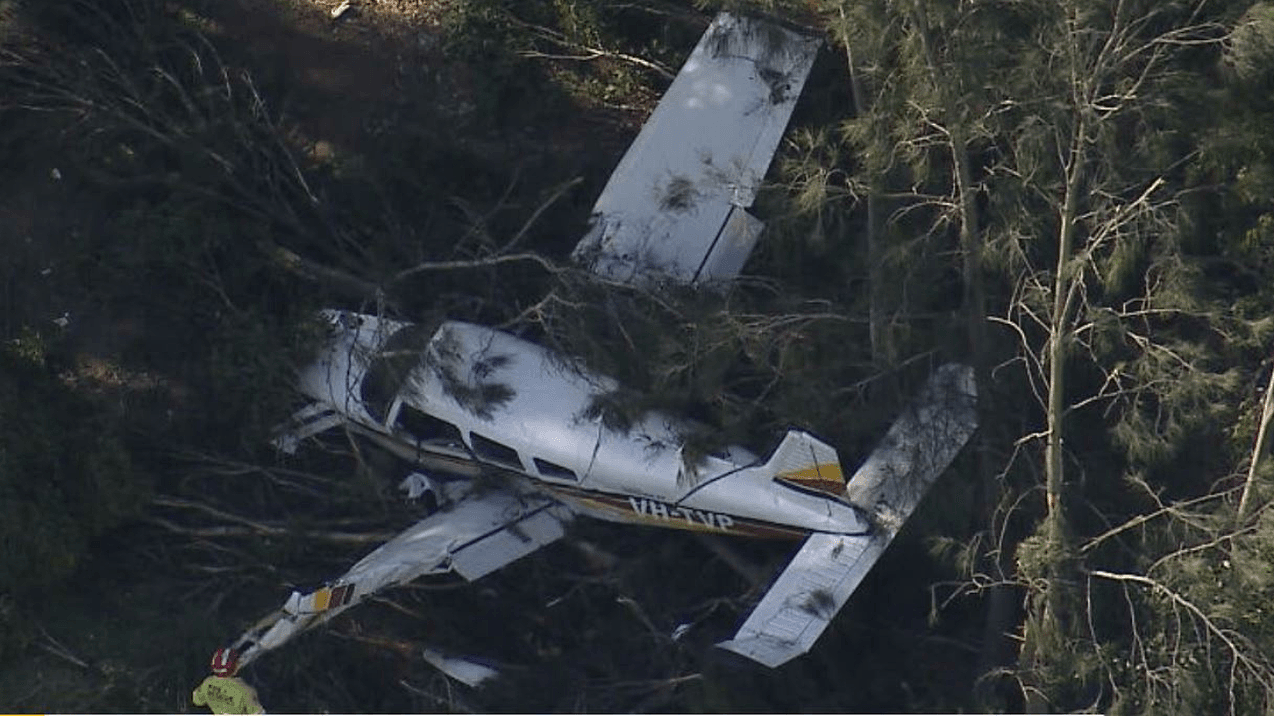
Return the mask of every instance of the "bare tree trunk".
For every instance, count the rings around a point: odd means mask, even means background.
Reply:
[[[952,157],[960,219],[960,242],[964,257],[963,265],[964,303],[971,351],[981,372],[978,376],[979,396],[984,395],[987,377],[982,370],[986,364],[986,316],[984,292],[981,279],[982,249],[982,236],[969,152],[969,137],[965,124],[949,88],[951,81],[941,71],[931,39],[931,34],[922,0],[913,0],[913,23],[919,36],[931,80],[937,88],[946,122],[947,137]]]
[[[892,361],[894,354],[885,317],[885,301],[884,252],[880,235],[878,185],[874,176],[868,191],[866,206],[867,220],[867,241],[869,272],[869,332],[872,360],[877,365],[883,365]]]
[[[964,257],[962,270],[964,286],[964,303],[970,346],[978,372],[979,396],[984,395],[988,377],[984,372],[987,362],[985,330],[986,314],[984,293],[981,279],[982,245],[979,216],[968,151],[968,140],[962,122],[956,121],[950,129],[950,138],[961,217],[960,242]],[[935,73],[935,82],[940,80]]]
[[[1067,520],[1065,509],[1065,474],[1063,458],[1066,378],[1065,367],[1067,343],[1071,334],[1068,323],[1073,298],[1077,293],[1077,279],[1072,274],[1072,262],[1080,190],[1083,176],[1083,146],[1085,126],[1081,118],[1073,132],[1069,156],[1064,167],[1066,178],[1065,193],[1059,214],[1057,259],[1052,290],[1053,298],[1046,351],[1048,369],[1047,384],[1045,471],[1046,510],[1044,532],[1049,562],[1045,567],[1044,593],[1034,595],[1033,614],[1028,614],[1022,652],[1028,667],[1034,665],[1036,654],[1060,647],[1061,640],[1055,637],[1067,635],[1068,614],[1062,599],[1070,577],[1066,565],[1069,553]],[[1028,689],[1026,706],[1029,713],[1049,713],[1050,707],[1042,688]]]
[[[1064,199],[1059,218],[1057,263],[1054,274],[1053,301],[1047,349],[1048,373],[1047,437],[1045,459],[1045,471],[1048,530],[1048,539],[1053,546],[1061,546],[1065,528],[1064,507],[1064,471],[1062,450],[1064,441],[1066,345],[1070,335],[1067,325],[1074,297],[1077,293],[1077,280],[1072,276],[1071,259],[1075,235],[1079,195],[1083,174],[1083,147],[1085,127],[1082,118],[1075,128],[1065,171],[1067,176]]]
[[[978,679],[974,687],[974,695],[979,708],[994,712],[1003,711],[1007,708],[996,687],[1003,681],[995,675],[1012,663],[1014,642],[1012,633],[1016,630],[1019,608],[1014,589],[1007,585],[997,584],[988,589],[982,641],[976,671]],[[996,562],[1003,562],[1002,558]]]
[[[1246,517],[1250,508],[1253,488],[1257,478],[1258,471],[1269,450],[1269,444],[1272,438],[1271,434],[1274,430],[1274,367],[1272,367],[1270,376],[1267,382],[1264,396],[1262,413],[1244,487],[1236,515],[1236,522],[1242,522]]]

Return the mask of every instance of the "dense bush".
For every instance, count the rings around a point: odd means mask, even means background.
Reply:
[[[67,388],[46,366],[7,347],[0,352],[0,479],[0,504],[4,504],[5,518],[0,521],[0,582],[6,591],[22,594],[51,587],[71,574],[86,554],[92,538],[141,513],[151,492],[148,474],[134,469],[111,414]]]

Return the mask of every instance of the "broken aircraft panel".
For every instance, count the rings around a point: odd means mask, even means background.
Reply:
[[[733,278],[741,271],[760,233],[761,222],[747,213],[781,139],[822,40],[758,19],[723,13],[715,19],[612,174],[594,207],[591,229],[573,252],[574,259],[604,279],[644,287],[664,281],[698,284]]]
[[[560,538],[572,514],[550,498],[528,488],[482,492],[471,483],[463,484],[450,505],[418,523],[368,555],[331,584],[307,594],[293,592],[281,611],[250,629],[232,647],[240,654],[239,663],[246,666],[262,653],[279,646],[300,632],[326,621],[389,585],[406,583],[427,574],[444,574],[453,571],[472,581]]]

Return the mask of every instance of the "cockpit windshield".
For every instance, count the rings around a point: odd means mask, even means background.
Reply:
[[[436,326],[414,324],[403,327],[386,339],[380,351],[370,364],[360,389],[360,396],[367,412],[380,423],[385,423],[391,405],[403,388],[408,377],[419,365]]]

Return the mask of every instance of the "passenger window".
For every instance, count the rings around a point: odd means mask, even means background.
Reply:
[[[471,437],[474,451],[477,456],[485,461],[519,470],[523,469],[520,459],[516,450],[500,443],[472,432]]]
[[[464,444],[459,429],[450,423],[430,415],[404,403],[399,410],[395,423],[396,427],[407,432],[423,443],[452,446],[462,448]]]
[[[578,481],[578,478],[574,471],[551,462],[538,458],[534,458],[535,467],[542,476],[551,478],[574,481]]]

